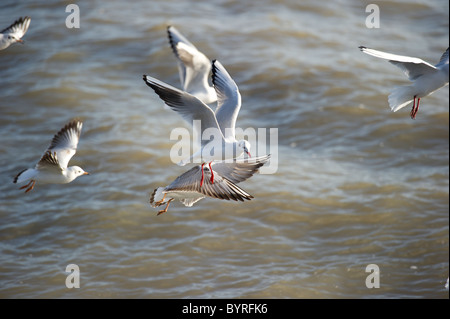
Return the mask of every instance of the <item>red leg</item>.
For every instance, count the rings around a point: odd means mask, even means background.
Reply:
[[[166,209],[160,210],[157,214],[157,216],[163,213],[167,212],[170,202],[174,200],[174,198],[171,198],[167,203],[166,207],[164,208]]]
[[[31,185],[33,181],[31,180],[30,179],[29,183],[19,188],[19,189],[23,189],[27,188]]]
[[[415,119],[417,113],[419,108],[420,98],[417,98],[417,105],[416,102],[416,96],[414,96],[413,107],[412,107],[410,115],[412,119]]]
[[[416,109],[414,113],[414,118],[415,118],[418,111],[419,110],[420,98],[418,98],[417,101]]]
[[[213,171],[211,167],[211,163],[213,162],[210,162],[209,165],[210,170],[211,174],[211,176],[210,181],[212,185],[214,181],[214,175]]]
[[[34,180],[29,180],[31,181],[27,184],[21,187],[20,188],[20,189],[24,189],[27,188],[25,192],[26,193],[32,190],[34,187],[36,181]]]
[[[414,116],[414,114],[413,116],[415,107],[416,96],[414,96],[412,109],[411,110],[410,115],[413,120]]]
[[[202,175],[201,179],[200,188],[203,184],[204,178],[204,173],[203,168],[205,163],[202,163],[201,168]]]
[[[32,180],[32,184],[31,185],[25,192],[26,193],[32,190],[33,190],[35,184],[35,180]]]
[[[154,203],[156,207],[160,206],[164,204],[164,200],[167,194],[168,193],[164,193],[163,198],[161,200]]]

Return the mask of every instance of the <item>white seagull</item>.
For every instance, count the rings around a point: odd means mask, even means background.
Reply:
[[[239,157],[245,153],[250,157],[250,143],[245,140],[237,141],[235,137],[235,127],[236,121],[241,105],[241,96],[236,84],[219,61],[214,60],[212,63],[212,79],[218,98],[216,111],[215,112],[206,104],[191,94],[175,88],[163,82],[144,74],[143,78],[147,85],[151,87],[170,108],[178,113],[189,123],[194,126],[194,121],[200,121],[200,129],[199,136],[202,136],[200,149],[188,159],[182,161],[178,164],[182,166],[189,162],[201,159],[203,164],[216,160],[220,161]],[[203,133],[209,137],[214,136],[212,140],[203,139]],[[211,175],[211,182],[215,178]]]
[[[269,159],[271,155],[267,155],[256,158],[235,160],[235,162],[229,163],[223,161],[219,162],[213,162],[211,171],[208,167],[202,169],[201,165],[198,165],[176,178],[171,184],[165,187],[159,187],[155,189],[150,198],[150,203],[154,208],[166,204],[166,208],[158,212],[158,215],[167,212],[170,202],[178,198],[185,206],[190,207],[198,201],[208,196],[216,199],[240,201],[250,200],[254,197],[243,190],[235,184],[243,181],[254,175]],[[216,176],[213,184],[208,177]],[[202,187],[202,182],[204,177],[206,177],[206,181]]]
[[[27,17],[23,18],[22,17],[17,20],[10,26],[0,32],[0,50],[6,49],[8,47],[12,44],[16,42],[24,43],[23,42],[22,38],[27,31],[30,24],[31,18]]]
[[[446,50],[437,64],[433,65],[418,58],[397,55],[375,50],[360,46],[360,50],[365,53],[373,56],[387,60],[402,70],[413,84],[409,86],[396,87],[389,96],[388,99],[391,110],[394,112],[406,106],[412,101],[413,104],[410,115],[414,120],[419,108],[420,99],[431,94],[435,91],[444,86],[448,85],[449,81],[449,49]]]
[[[20,189],[26,188],[26,193],[33,189],[36,182],[60,184],[68,183],[80,176],[89,174],[81,168],[77,166],[67,167],[68,163],[76,151],[80,136],[82,127],[82,121],[74,120],[65,125],[53,138],[50,145],[35,167],[26,169],[19,173],[14,179],[14,183],[20,183],[29,181],[27,185],[21,187]]]
[[[170,44],[177,61],[182,89],[198,98],[206,104],[215,103],[217,99],[216,91],[208,82],[209,75],[211,71],[211,61],[190,42],[173,26],[168,26],[167,31]]]

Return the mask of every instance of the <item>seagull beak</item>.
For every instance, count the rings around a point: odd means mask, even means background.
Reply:
[[[24,44],[24,41],[21,39],[17,39],[17,42],[19,42],[23,44]]]
[[[244,151],[250,158],[251,156],[251,155],[247,148],[245,148]]]
[[[83,175],[91,175],[87,172],[84,172]]]

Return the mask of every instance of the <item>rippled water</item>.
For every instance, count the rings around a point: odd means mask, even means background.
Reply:
[[[33,18],[24,45],[17,44],[0,52],[0,181],[0,298],[376,298],[449,298],[444,286],[449,266],[449,92],[447,87],[422,100],[416,121],[410,120],[408,107],[392,114],[387,104],[387,95],[394,86],[408,84],[404,74],[388,63],[359,52],[358,45],[418,57],[435,64],[448,46],[448,1],[380,1],[380,29],[370,29],[365,26],[367,3],[349,0],[326,2],[289,0],[281,1],[92,1],[80,3],[81,29],[65,28],[67,1],[2,1],[0,5],[0,29],[4,28],[21,15]],[[164,186],[187,169],[170,163],[169,152],[174,142],[168,139],[173,127],[187,127],[179,116],[163,108],[160,100],[142,80],[144,73],[179,87],[177,67],[166,37],[166,26],[173,24],[211,59],[219,58],[239,86],[243,102],[237,125],[243,128],[278,128],[278,169],[275,175],[258,175],[239,185],[256,198],[243,204],[204,199],[190,209],[174,203],[166,214],[156,216],[157,211],[148,204],[149,195],[156,186]],[[18,172],[35,164],[56,132],[67,122],[76,116],[85,122],[78,150],[71,162],[92,173],[66,185],[38,185],[27,195],[11,182]],[[66,268],[70,264],[79,265],[81,289],[66,289]],[[377,264],[380,270],[380,288],[366,288],[368,264]]]

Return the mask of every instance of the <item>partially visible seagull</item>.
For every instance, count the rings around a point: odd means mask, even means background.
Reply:
[[[235,137],[235,127],[236,121],[241,105],[241,97],[237,85],[219,61],[214,60],[212,64],[212,79],[218,98],[216,111],[215,112],[206,104],[194,96],[184,91],[175,88],[163,82],[144,74],[143,78],[147,85],[153,89],[165,103],[173,110],[178,113],[190,124],[194,126],[194,121],[200,121],[200,131],[198,136],[203,137],[203,133],[207,130],[210,130],[204,134],[209,137],[213,134],[214,138],[209,140],[201,139],[201,148],[188,159],[182,161],[178,164],[183,166],[187,163],[200,159],[203,161],[202,168],[205,162],[219,161],[237,158],[245,153],[250,157],[250,143],[245,140],[237,141]],[[213,174],[210,181],[213,182]]]
[[[216,91],[214,89],[208,82],[209,75],[211,71],[211,61],[190,42],[173,26],[168,26],[167,30],[170,44],[174,54],[177,59],[181,84],[183,90],[195,96],[206,104],[215,103],[217,99]]]
[[[389,96],[388,100],[392,111],[396,111],[404,107],[413,101],[413,105],[410,114],[411,118],[415,119],[417,113],[419,108],[420,99],[431,94],[440,88],[449,84],[449,47],[443,54],[439,62],[434,66],[418,58],[397,55],[375,50],[360,46],[360,50],[365,53],[376,57],[388,60],[402,70],[413,84],[409,86],[396,87]]]
[[[23,42],[22,38],[27,31],[30,24],[31,18],[27,17],[23,18],[22,17],[17,20],[10,26],[0,32],[0,50],[6,49],[8,47],[12,44],[16,42],[24,43]]]
[[[36,182],[60,184],[68,183],[80,176],[89,174],[81,168],[77,166],[68,167],[68,163],[76,151],[80,136],[82,127],[82,121],[74,120],[65,125],[53,138],[50,145],[35,167],[26,169],[19,173],[14,179],[14,183],[20,183],[29,181],[27,185],[20,187],[28,192],[34,188]]]
[[[176,178],[171,184],[165,187],[159,187],[154,190],[150,198],[150,204],[154,207],[158,207],[162,205],[167,205],[164,209],[159,211],[158,215],[167,212],[170,203],[175,199],[179,199],[185,206],[190,207],[198,201],[208,196],[213,198],[238,201],[251,200],[253,197],[235,184],[244,181],[252,176],[269,160],[270,155],[249,159],[241,159],[231,163],[224,162],[224,161],[211,163],[212,168],[208,170],[208,167],[203,168],[198,165]],[[214,183],[210,182],[209,176],[215,175]],[[206,176],[206,181],[202,187],[202,182]]]

